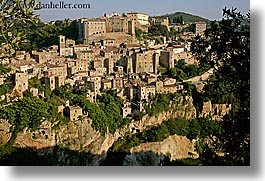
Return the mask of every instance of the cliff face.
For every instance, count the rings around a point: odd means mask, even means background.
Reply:
[[[198,116],[201,117],[207,117],[207,116],[211,118],[211,119],[216,121],[220,121],[224,115],[228,114],[231,109],[231,104],[212,104],[211,101],[207,101],[209,102],[204,102],[203,104],[203,108],[202,113]]]
[[[10,139],[12,135],[11,130],[10,131],[11,125],[7,122],[9,121],[4,120],[0,120],[0,146],[5,145]]]
[[[43,150],[38,153],[43,155],[44,154],[51,153],[57,156],[57,165],[99,165],[106,158],[108,150],[118,138],[122,137],[129,132],[133,133],[136,130],[142,132],[149,126],[156,126],[169,119],[180,117],[184,117],[188,119],[196,118],[196,110],[192,103],[193,102],[192,97],[180,97],[178,100],[176,105],[172,105],[172,109],[169,111],[160,113],[156,116],[145,115],[141,121],[132,121],[127,127],[117,130],[113,135],[107,132],[104,136],[92,128],[92,121],[88,119],[80,120],[62,125],[55,129],[51,123],[45,120],[40,126],[39,129],[33,132],[28,129],[24,129],[22,132],[18,133],[14,143],[14,146],[21,148],[31,148],[35,150]],[[133,153],[140,151],[151,151],[158,154],[165,154],[170,153],[171,159],[184,158],[189,157],[189,152],[194,153],[194,146],[187,138],[175,136],[173,136],[160,143],[148,143],[132,149]],[[0,121],[0,139],[3,143],[7,143],[11,136],[9,123],[6,121]],[[72,155],[66,152],[54,148],[56,147],[65,148],[68,150],[75,151],[78,155]],[[154,164],[157,165],[159,159],[154,157]],[[124,164],[131,164],[129,161]],[[89,156],[84,153],[90,153]]]
[[[169,156],[171,160],[181,159],[188,158],[198,158],[199,155],[195,152],[195,143],[183,136],[173,135],[161,142],[145,143],[133,148],[130,150],[131,154],[126,156],[124,160],[123,165],[128,166],[145,166],[147,165],[158,166],[163,162],[165,155]]]

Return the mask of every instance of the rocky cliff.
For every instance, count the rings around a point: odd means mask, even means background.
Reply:
[[[195,142],[190,141],[190,140],[183,136],[173,135],[166,139],[162,142],[146,143],[140,145],[136,147],[134,147],[130,150],[131,154],[126,156],[124,160],[123,165],[128,166],[148,166],[146,165],[158,166],[162,163],[165,157],[165,156],[169,156],[171,160],[174,160],[188,158],[198,158],[199,155],[195,152]]]
[[[92,121],[89,119],[80,120],[68,123],[55,128],[53,124],[47,121],[42,122],[42,123],[36,131],[31,131],[27,128],[17,134],[14,142],[14,146],[20,148],[31,148],[39,152],[40,156],[51,153],[57,156],[57,165],[99,165],[106,158],[108,150],[113,144],[119,138],[130,132],[132,133],[136,130],[139,132],[146,130],[150,126],[160,125],[162,122],[172,118],[183,117],[190,119],[196,118],[196,110],[192,103],[193,103],[192,97],[180,97],[177,104],[172,105],[172,107],[170,111],[160,113],[156,116],[145,115],[140,121],[132,121],[129,125],[124,128],[116,130],[115,134],[108,133],[102,135],[91,127]],[[184,158],[189,157],[188,153],[194,151],[193,145],[186,138],[175,136],[173,136],[161,143],[148,143],[132,149],[132,152],[143,151],[152,151],[155,153],[164,153],[162,154],[170,153],[171,159]],[[0,121],[0,140],[2,140],[1,144],[6,144],[11,137],[10,129],[11,125],[6,121]],[[56,147],[65,148],[68,150],[74,151],[79,154],[73,155],[66,152],[55,149]],[[156,165],[158,162],[154,162]]]
[[[219,121],[221,120],[223,116],[229,113],[231,109],[231,104],[212,104],[211,101],[207,101],[209,102],[204,102],[203,104],[203,108],[201,114],[200,113],[199,117],[210,117],[212,120]]]

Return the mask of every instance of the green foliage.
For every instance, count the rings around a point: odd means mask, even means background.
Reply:
[[[26,127],[33,128],[37,128],[42,120],[44,120],[51,117],[48,111],[49,107],[49,105],[45,102],[37,98],[33,97],[31,98],[27,97],[23,99],[16,102],[14,102],[8,106],[0,108],[0,119],[5,119],[9,120],[10,124],[16,127],[16,131],[20,131],[24,129]]]
[[[180,119],[176,119],[170,120],[166,122],[163,123],[168,127],[168,128],[170,135],[174,135],[175,134],[183,136],[187,136],[189,132],[189,129],[190,121],[186,120],[182,118],[178,118]]]
[[[156,38],[155,41],[155,45],[157,45],[163,43],[163,40],[160,38]]]
[[[202,138],[206,138],[211,135],[215,135],[217,136],[221,135],[223,130],[222,131],[222,126],[221,122],[217,122],[213,121],[208,118],[198,118],[200,119],[196,119],[190,122],[190,127],[189,134],[186,136],[190,139],[196,139],[197,137]]]
[[[202,155],[205,165],[215,164],[240,165],[250,165],[250,15],[244,16],[235,9],[225,9],[223,10],[224,18],[219,22],[214,21],[207,29],[204,37],[197,36],[192,45],[193,52],[197,57],[201,65],[209,65],[215,69],[215,74],[204,89],[205,91],[204,96],[216,103],[232,103],[232,110],[229,115],[225,116],[222,122],[223,134],[218,136],[218,141],[223,144],[215,144],[215,148],[210,148],[206,147],[204,153],[207,154]],[[223,149],[225,156],[221,159],[210,160],[214,158],[218,158],[213,150]]]
[[[0,0],[0,6],[1,4],[0,13],[0,58],[11,57],[15,55],[15,50],[19,50],[19,46],[22,42],[26,42],[27,39],[25,35],[21,32],[12,32],[12,28],[13,29],[16,22],[27,23],[35,25],[38,23],[38,18],[34,14],[34,10],[33,12],[32,6],[35,2],[35,0]]]
[[[236,85],[226,79],[226,76],[223,76],[219,74],[216,74],[210,79],[209,83],[205,86],[204,91],[205,91],[204,96],[205,97],[209,99],[214,103],[227,103],[232,104],[230,103],[235,103],[236,100],[235,95]]]
[[[7,78],[2,86],[1,84],[0,86],[0,96],[8,93],[11,93],[14,87],[13,82],[13,77],[12,75],[8,77]]]
[[[142,30],[143,29],[135,28],[135,35],[138,40],[145,40],[150,39],[150,38],[147,33]]]
[[[209,20],[201,17],[186,13],[182,12],[175,12],[177,13],[167,14],[162,16],[158,16],[158,18],[163,18],[168,17],[171,24],[172,23],[180,23],[184,21],[184,23],[190,22],[191,23],[203,21],[204,22],[209,22]]]
[[[10,155],[17,150],[15,149],[17,148],[15,148],[9,144],[4,144],[6,145],[0,146],[0,159],[4,156]]]
[[[209,68],[210,67],[206,65],[200,66],[202,65],[196,65],[194,64],[186,65],[186,63],[182,61],[184,60],[179,60],[177,64],[176,63],[175,68],[167,68],[165,72],[161,75],[165,78],[167,77],[169,78],[173,78],[177,80],[177,81],[181,81],[189,79],[196,76],[199,76],[206,72]]]
[[[164,25],[154,25],[148,28],[148,32],[149,36],[163,36],[168,38],[169,36],[169,32],[166,26]]]
[[[143,31],[141,29],[137,28],[135,28],[135,33],[136,37],[138,40],[141,39],[142,35],[143,35]]]
[[[159,74],[165,74],[167,70],[167,68],[162,66],[159,66],[158,69]]]
[[[0,75],[3,75],[9,73],[11,70],[12,69],[4,65],[0,64]]]
[[[41,81],[36,77],[32,77],[34,78],[29,79],[29,86],[28,84],[30,90],[31,87],[32,88],[41,88],[42,86]]]
[[[116,130],[116,129],[121,128],[128,124],[130,120],[122,118],[121,114],[122,100],[116,95],[104,94],[98,98],[98,104],[95,104],[88,101],[85,96],[78,95],[73,98],[73,103],[79,105],[87,114],[88,112],[88,117],[92,119],[92,125],[94,129],[98,131],[102,134],[104,135],[108,129],[110,133],[114,134]]]
[[[176,23],[181,24],[183,23],[183,16],[182,15],[180,16],[175,16],[170,19],[171,24],[172,23]]]
[[[179,97],[179,96],[180,95],[171,93],[169,94],[157,94],[153,100],[147,105],[149,106],[145,105],[146,112],[151,116],[154,116],[162,112],[167,111],[172,107],[170,107],[173,100]]]
[[[189,158],[185,159],[180,159],[172,161],[171,162],[170,157],[166,156],[164,160],[163,161],[162,165],[165,166],[200,166],[202,165],[200,160],[198,159]]]
[[[56,95],[57,96],[63,99],[66,99],[70,101],[73,99],[74,95],[72,87],[70,84],[66,84],[62,86],[58,89],[56,89],[53,91],[53,95],[52,96]]]
[[[133,118],[136,120],[140,121],[143,117],[145,114],[144,112],[136,111],[136,113],[135,113]]]
[[[71,39],[77,40],[78,36],[77,31],[78,33],[76,21],[63,20],[63,21],[58,20],[58,21],[48,24],[41,22],[36,26],[33,25],[28,23],[27,24],[20,22],[15,22],[14,27],[11,31],[15,33],[18,32],[22,32],[29,41],[27,42],[21,43],[21,45],[20,50],[24,50],[28,51],[32,50],[45,49],[50,46],[53,45],[57,45],[58,43],[58,36],[62,34]]]
[[[123,138],[121,138],[114,143],[110,150],[112,152],[129,152],[130,149],[143,143],[152,142],[160,142],[172,135],[178,134],[176,135],[186,136],[190,139],[205,138],[212,135],[216,135],[221,133],[221,125],[219,122],[215,122],[206,118],[195,119],[191,121],[186,120],[183,118],[179,118],[165,121],[159,126],[150,128],[150,129],[140,133],[133,134],[133,135],[129,134]]]

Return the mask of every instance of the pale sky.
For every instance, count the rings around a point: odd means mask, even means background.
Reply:
[[[225,6],[229,8],[233,7],[237,7],[239,11],[245,14],[250,10],[250,0],[39,0],[42,4],[51,2],[55,3],[59,3],[60,1],[64,1],[64,3],[83,3],[90,4],[91,8],[82,10],[69,9],[65,10],[57,9],[49,9],[41,10],[36,14],[40,14],[41,19],[44,21],[48,21],[67,18],[74,19],[85,17],[100,17],[105,13],[109,14],[112,12],[116,12],[120,14],[124,12],[127,13],[127,12],[136,11],[145,13],[151,15],[163,15],[167,13],[182,12],[190,13],[196,15],[207,18],[211,20],[215,19],[220,20],[222,17],[222,10]]]

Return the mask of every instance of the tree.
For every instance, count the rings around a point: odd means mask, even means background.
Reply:
[[[19,49],[19,44],[26,41],[26,37],[20,32],[12,33],[11,30],[16,22],[22,22],[24,23],[29,22],[33,24],[37,24],[38,22],[38,18],[34,14],[33,8],[35,3],[35,0],[0,0],[0,58],[2,58],[14,56],[15,50]]]
[[[135,28],[135,32],[136,38],[140,40],[143,34],[143,31],[140,29],[139,28]]]
[[[17,102],[15,102],[8,106],[4,107],[0,109],[0,119],[7,119],[14,127],[18,132],[22,130],[26,127],[27,127],[35,129],[39,126],[40,122],[44,120],[44,119],[48,119],[50,118],[50,114],[48,113],[49,105],[45,102],[35,97],[25,97],[24,99],[20,100]]]
[[[148,28],[148,32],[150,36],[164,36],[168,38],[169,36],[169,32],[166,26],[164,25],[154,25]]]
[[[192,45],[192,50],[199,61],[201,65],[209,65],[214,68],[215,77],[205,88],[205,94],[209,96],[211,100],[215,100],[218,97],[223,97],[222,101],[228,102],[232,103],[232,109],[229,115],[225,116],[222,123],[223,133],[218,136],[218,141],[222,142],[221,146],[217,143],[214,149],[218,149],[222,148],[225,156],[216,161],[216,163],[230,165],[250,165],[250,15],[248,14],[245,16],[238,12],[236,8],[228,9],[223,9],[223,19],[219,22],[213,21],[210,26],[205,32],[205,36],[197,36]],[[218,158],[218,155],[210,155],[208,153],[215,154],[215,151],[205,150],[201,157]],[[212,161],[211,164],[215,164]]]
[[[11,70],[11,68],[5,66],[0,64],[0,75],[3,75],[10,72]]]
[[[183,16],[181,16],[180,19],[180,24],[183,24]]]

